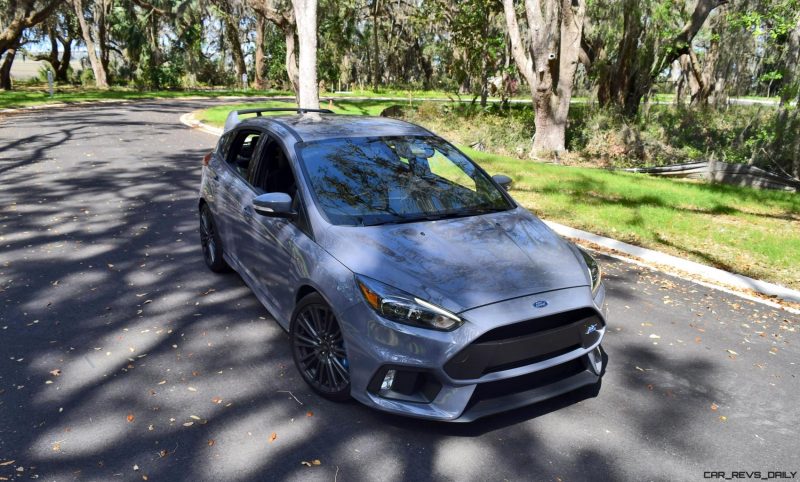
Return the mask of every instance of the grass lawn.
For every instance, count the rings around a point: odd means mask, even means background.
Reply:
[[[54,97],[50,97],[46,87],[41,85],[31,86],[20,85],[12,91],[0,91],[0,109],[25,107],[36,105],[56,103],[68,103],[107,100],[130,100],[152,98],[176,98],[193,96],[212,97],[235,96],[258,97],[283,96],[293,96],[292,92],[269,90],[188,90],[166,91],[140,91],[123,88],[114,88],[107,90],[86,89],[72,86],[57,86]],[[376,97],[391,97],[397,99],[419,98],[426,99],[432,98],[451,99],[458,101],[472,101],[472,96],[459,96],[453,93],[442,91],[422,91],[412,90],[382,89],[377,92],[365,89],[338,93],[328,92],[321,94],[322,99],[334,98],[363,97],[371,98]]]
[[[800,289],[800,198],[798,194],[674,180],[608,170],[559,166],[477,151],[460,145],[463,150],[492,174],[501,173],[509,175],[515,180],[510,192],[521,204],[543,218],[645,247],[658,250],[730,271]],[[339,101],[334,104],[334,110],[341,113],[375,115],[393,103],[389,101]],[[230,109],[249,107],[253,105],[215,107],[202,112],[199,117],[210,124],[221,125]],[[277,107],[288,105],[280,102],[269,102],[258,106]]]
[[[100,90],[65,87],[58,88],[52,98],[45,88],[28,89],[21,87],[16,90],[10,91],[0,91],[0,109],[25,107],[36,105],[56,103],[68,103],[107,100],[129,100],[153,98],[176,98],[193,96],[210,97],[237,96],[280,96],[293,95],[289,92],[274,91],[240,90],[214,90],[170,91],[139,91],[128,89],[115,88],[107,90]]]

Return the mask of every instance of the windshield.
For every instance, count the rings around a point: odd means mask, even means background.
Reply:
[[[304,144],[300,149],[301,162],[317,203],[331,223],[342,225],[372,225],[458,217],[507,210],[513,206],[485,173],[448,143],[436,137],[373,137],[359,138],[331,139]]]

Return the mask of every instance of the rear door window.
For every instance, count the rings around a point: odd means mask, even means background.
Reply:
[[[261,132],[253,130],[242,130],[237,132],[230,146],[230,149],[226,157],[227,161],[242,178],[247,179],[248,174],[248,170],[251,164],[255,162],[255,156],[259,142],[262,136]]]

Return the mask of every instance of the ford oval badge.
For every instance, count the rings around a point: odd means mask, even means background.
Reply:
[[[538,308],[543,308],[547,306],[548,306],[548,302],[545,300],[538,300],[533,303],[533,307]]]

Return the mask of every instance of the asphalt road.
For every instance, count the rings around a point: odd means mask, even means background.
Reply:
[[[205,269],[198,242],[196,207],[201,158],[217,139],[179,124],[178,116],[214,101],[157,101],[36,112],[0,119],[0,478],[56,480],[489,480],[700,480],[710,471],[800,471],[798,317],[704,287],[602,256],[609,296],[610,329],[605,342],[610,364],[598,397],[579,393],[466,425],[433,423],[388,416],[354,403],[334,404],[313,395],[294,370],[287,337],[236,274],[216,275]]]

